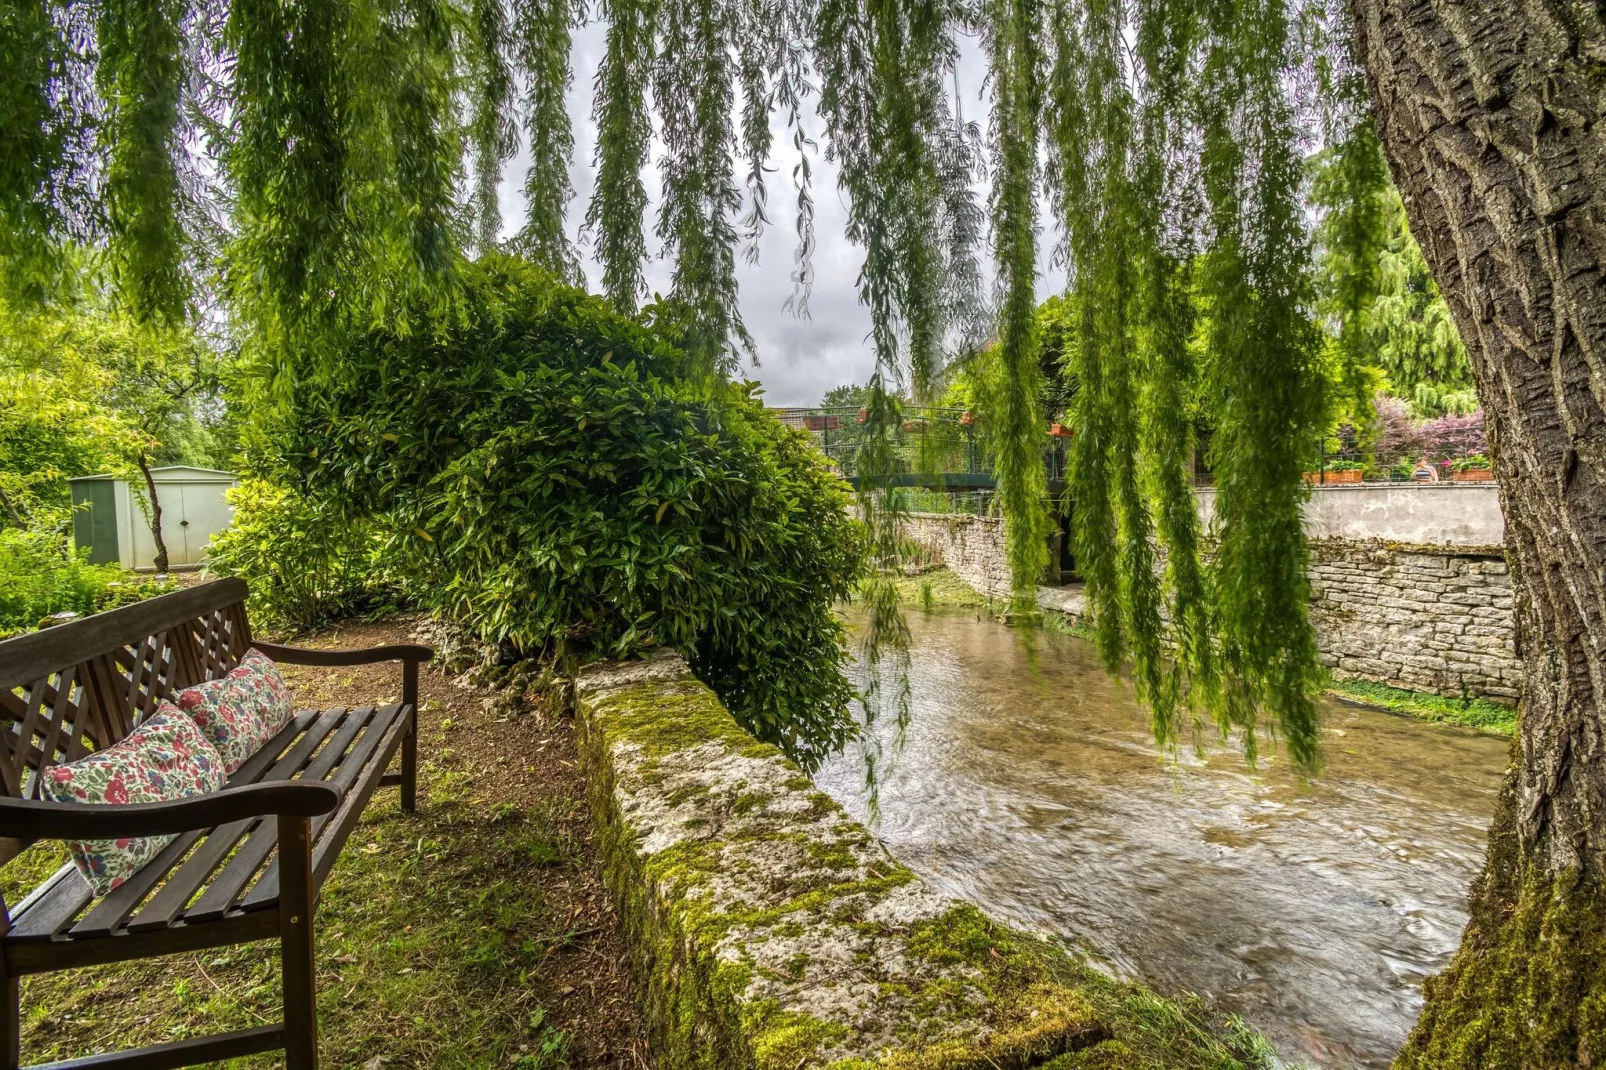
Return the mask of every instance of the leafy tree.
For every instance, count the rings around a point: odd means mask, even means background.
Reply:
[[[1387,377],[1384,390],[1407,401],[1419,418],[1470,414],[1478,405],[1467,356],[1450,313],[1407,226],[1403,202],[1384,171],[1380,148],[1369,131],[1313,158],[1313,200],[1326,211],[1316,233],[1322,249],[1320,276],[1324,310],[1338,325],[1336,344],[1346,352],[1337,364],[1336,383],[1349,405],[1339,416],[1355,420],[1355,410],[1365,412],[1371,403],[1367,370],[1374,367]]]
[[[94,473],[136,471],[143,477],[159,572],[167,571],[167,552],[160,528],[162,507],[150,468],[165,463],[214,463],[217,429],[226,418],[220,390],[227,357],[187,327],[141,324],[125,314],[85,303],[38,315],[0,314],[0,433],[9,448],[0,447],[0,505],[14,523],[25,524],[37,505],[47,504],[58,510],[67,507],[67,478]]]
[[[862,408],[869,403],[869,388],[863,385],[853,384],[845,384],[827,391],[821,400],[821,408]]]

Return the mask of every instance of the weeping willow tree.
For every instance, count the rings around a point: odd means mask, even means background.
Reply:
[[[1037,307],[1045,242],[1065,268],[1075,317],[1072,486],[1092,624],[1109,665],[1129,664],[1163,746],[1215,730],[1256,754],[1269,730],[1305,771],[1319,764],[1299,474],[1331,398],[1322,383],[1354,391],[1368,323],[1389,295],[1376,267],[1381,160],[1400,184],[1405,214],[1466,344],[1505,491],[1529,680],[1521,748],[1469,940],[1453,975],[1434,990],[1410,1059],[1433,1066],[1589,1064],[1606,1050],[1597,1004],[1603,989],[1598,939],[1606,838],[1601,665],[1606,629],[1597,576],[1606,536],[1606,448],[1598,351],[1606,346],[1597,117],[1606,28],[1587,4],[1480,9],[1451,0],[1353,0],[1341,11],[1311,0],[456,0],[13,0],[0,15],[0,278],[10,302],[69,300],[65,250],[93,251],[132,317],[159,323],[197,316],[217,298],[267,381],[280,387],[341,376],[335,340],[355,327],[432,332],[462,313],[456,281],[464,257],[503,243],[565,278],[580,268],[571,219],[571,39],[587,18],[606,24],[605,53],[590,88],[597,143],[580,236],[617,308],[639,310],[650,255],[669,257],[693,375],[712,383],[736,373],[753,346],[736,299],[736,265],[770,223],[776,131],[791,143],[797,227],[794,310],[806,311],[813,274],[815,158],[834,163],[874,351],[859,499],[881,564],[895,560],[900,503],[891,444],[901,394],[928,401],[945,363],[993,338],[1003,375],[992,426],[1015,597],[1028,602],[1046,550]],[[1319,140],[1339,160],[1323,223],[1344,267],[1321,329],[1303,159]],[[899,658],[905,635],[888,582],[870,590],[872,656]],[[1216,477],[1215,517],[1201,528],[1187,474],[1202,450]],[[503,219],[497,192],[522,146],[525,219]],[[987,68],[982,109],[960,92],[958,72],[969,54]],[[645,171],[656,164],[663,194],[652,203]],[[1195,438],[1198,412],[1210,414],[1209,442]]]

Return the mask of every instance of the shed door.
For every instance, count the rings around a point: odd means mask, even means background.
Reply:
[[[181,489],[181,519],[179,529],[183,546],[182,557],[176,556],[180,553],[178,546],[170,547],[177,563],[197,565],[204,563],[211,535],[228,527],[232,519],[231,510],[223,496],[228,484],[218,482],[204,483],[177,484],[174,489]]]
[[[77,547],[89,549],[89,561],[96,564],[117,563],[119,559],[117,520],[113,480],[93,480],[74,484],[74,541]]]

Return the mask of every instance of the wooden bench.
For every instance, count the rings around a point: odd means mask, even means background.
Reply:
[[[284,1006],[282,1023],[50,1064],[54,1067],[175,1067],[281,1049],[293,1070],[317,1066],[313,915],[321,887],[368,801],[380,786],[398,785],[403,810],[415,809],[418,666],[434,655],[425,645],[391,645],[362,650],[307,650],[252,640],[244,604],[248,587],[237,579],[224,579],[0,643],[0,867],[32,842],[178,834],[162,852],[109,894],[93,902],[88,884],[70,863],[10,909],[0,900],[0,1067],[13,1070],[20,1065],[20,978],[28,975],[270,939],[280,940]],[[226,674],[252,645],[279,663],[332,666],[401,661],[401,701],[380,707],[304,710],[232,775],[225,790],[171,802],[118,806],[40,802],[37,784],[43,771],[118,741],[175,690]],[[399,751],[399,772],[386,772]]]

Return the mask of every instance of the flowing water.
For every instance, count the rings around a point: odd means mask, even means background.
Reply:
[[[1386,1066],[1420,1010],[1420,981],[1446,964],[1461,935],[1466,889],[1481,866],[1486,828],[1505,761],[1506,741],[1335,703],[1324,705],[1324,773],[1302,791],[1280,753],[1269,754],[1252,773],[1234,751],[1162,763],[1130,688],[1107,677],[1090,644],[1041,631],[1032,637],[966,611],[911,612],[913,716],[904,745],[881,781],[878,833],[895,855],[941,890],[973,900],[996,915],[1079,943],[1117,975],[1141,979],[1164,993],[1198,993],[1222,1013],[1238,1013],[1268,1036],[1288,1060],[1328,1068]],[[849,750],[820,772],[817,782],[862,817],[867,815],[863,757]],[[892,727],[880,725],[891,755]]]

